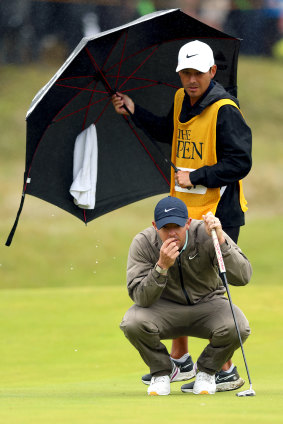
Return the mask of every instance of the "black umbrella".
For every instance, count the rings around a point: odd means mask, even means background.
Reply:
[[[207,43],[213,49],[218,70],[216,79],[231,93],[236,94],[237,65],[239,46],[239,40],[204,24],[177,9],[152,13],[123,26],[99,34],[90,38],[84,38],[56,74],[36,95],[27,114],[26,160],[22,200],[15,223],[6,243],[10,245],[24,201],[25,194],[36,196],[61,208],[74,215],[86,223],[110,211],[144,198],[169,191],[170,171],[170,147],[159,143],[153,144],[147,136],[133,125],[130,118],[116,114],[111,103],[110,96],[116,90],[130,95],[137,103],[156,114],[165,114],[169,111],[175,92],[180,86],[179,75],[175,72],[179,47],[192,40],[198,39]],[[73,155],[76,136],[94,123],[96,127],[98,140],[97,184],[94,209],[83,209],[75,205],[69,190],[73,180]]]

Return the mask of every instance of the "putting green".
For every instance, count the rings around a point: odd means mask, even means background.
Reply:
[[[117,287],[28,289],[22,290],[2,290],[1,295],[1,359],[0,422],[9,424],[60,423],[118,423],[174,423],[194,420],[198,423],[228,422],[233,423],[282,423],[281,399],[282,395],[282,342],[280,338],[283,315],[280,299],[283,295],[283,288],[278,286],[273,291],[270,286],[258,288],[254,283],[244,288],[231,288],[232,299],[243,309],[250,321],[252,334],[245,346],[245,351],[256,397],[250,398],[237,398],[234,392],[218,393],[213,396],[198,396],[180,393],[181,383],[173,383],[171,395],[166,397],[148,397],[139,377],[147,370],[135,350],[124,337],[118,326],[124,312],[131,303],[124,288]],[[195,359],[205,344],[204,340],[190,339],[191,354]],[[245,380],[246,374],[241,353],[237,351],[234,361]],[[166,342],[169,349],[171,342]],[[249,388],[247,383],[243,388]]]

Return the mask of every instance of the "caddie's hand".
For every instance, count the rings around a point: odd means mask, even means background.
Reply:
[[[171,267],[175,262],[176,258],[179,256],[179,252],[177,244],[174,238],[168,238],[161,246],[159,259],[157,263],[162,269],[167,269]]]
[[[219,242],[220,245],[224,243],[225,241],[220,220],[213,215],[212,212],[209,212],[205,215],[203,215],[203,219],[205,226],[206,231],[209,236],[211,236],[211,233],[212,229],[215,229]]]
[[[125,115],[129,115],[129,114],[123,106],[126,105],[130,112],[133,114],[135,109],[135,105],[131,98],[121,93],[117,92],[111,97],[112,103],[114,107],[116,112],[119,114]]]
[[[179,170],[175,175],[175,180],[178,185],[183,188],[192,187],[193,185],[190,180],[190,172],[188,171],[183,171]]]

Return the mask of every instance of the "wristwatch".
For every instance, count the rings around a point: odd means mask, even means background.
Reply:
[[[168,271],[168,269],[162,269],[157,263],[155,266],[155,270],[160,274],[166,276]]]

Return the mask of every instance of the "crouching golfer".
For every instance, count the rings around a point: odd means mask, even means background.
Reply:
[[[156,204],[153,226],[144,230],[135,237],[130,247],[127,268],[127,284],[130,297],[135,303],[126,313],[120,326],[125,335],[138,351],[150,370],[152,377],[148,390],[148,395],[170,395],[170,382],[175,382],[180,371],[171,360],[168,352],[161,340],[172,339],[182,336],[191,336],[211,340],[196,361],[198,370],[193,390],[194,394],[214,394],[216,390],[215,373],[220,370],[223,364],[232,357],[234,352],[240,345],[228,299],[224,296],[225,290],[218,272],[217,261],[210,230],[215,229],[220,243],[228,280],[233,285],[244,285],[248,283],[252,272],[250,263],[239,248],[222,230],[220,221],[210,212],[203,217],[203,221],[189,219],[186,205],[179,199],[172,197],[166,197]],[[248,321],[240,309],[235,306],[235,311],[242,339],[244,342],[250,333]]]

